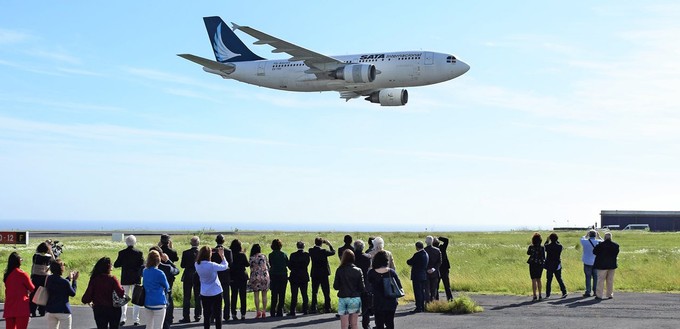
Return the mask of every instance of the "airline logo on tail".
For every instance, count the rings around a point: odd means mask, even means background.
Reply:
[[[213,48],[215,52],[216,59],[220,62],[226,62],[230,59],[242,55],[237,53],[232,52],[224,43],[222,37],[222,28],[223,24],[221,22],[217,27],[216,31],[213,38]]]

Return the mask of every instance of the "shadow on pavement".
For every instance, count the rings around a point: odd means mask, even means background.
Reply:
[[[329,322],[336,322],[336,320],[339,324],[339,319],[326,317],[322,318],[311,319],[307,321],[297,321],[292,323],[284,324],[279,325],[272,328],[293,328],[297,327],[314,325],[318,325]]]
[[[585,306],[593,305],[601,302],[603,301],[601,299],[591,298],[588,299],[587,299],[572,303],[567,305],[567,307],[572,308],[580,307]]]
[[[493,310],[500,310],[508,308],[515,308],[540,303],[543,301],[529,301],[531,300],[523,302],[505,305],[496,306],[490,309]]]

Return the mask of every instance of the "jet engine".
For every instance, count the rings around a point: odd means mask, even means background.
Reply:
[[[382,90],[375,92],[371,94],[364,99],[372,103],[378,103],[382,106],[401,106],[405,105],[408,101],[408,93],[406,89],[382,89]]]
[[[351,64],[339,68],[332,73],[332,76],[337,79],[342,79],[349,83],[369,83],[374,81],[376,76],[376,69],[374,65],[370,64]]]

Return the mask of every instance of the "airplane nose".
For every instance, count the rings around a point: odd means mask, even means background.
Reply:
[[[458,74],[455,76],[459,76],[462,75],[468,71],[469,71],[470,67],[469,65],[462,61],[458,60],[455,65],[456,74]]]

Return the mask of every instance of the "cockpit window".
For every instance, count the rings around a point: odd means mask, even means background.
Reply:
[[[450,55],[452,56],[447,56],[447,60],[446,58],[447,63],[456,63],[456,59],[455,56]]]

